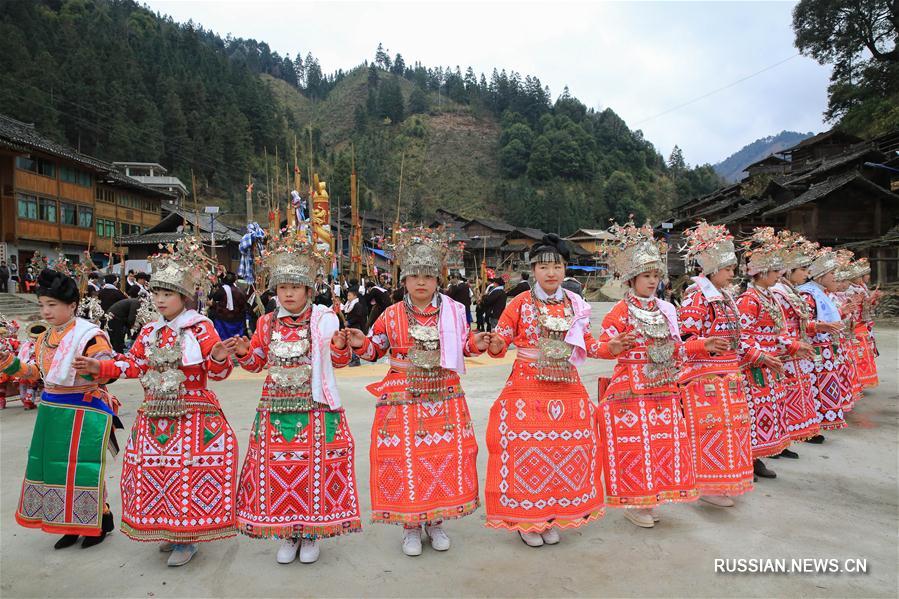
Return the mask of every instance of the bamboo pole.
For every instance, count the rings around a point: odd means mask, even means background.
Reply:
[[[252,191],[253,187],[252,178],[248,172],[248,183],[246,189],[246,198],[245,196],[246,206],[247,222],[248,224],[254,221],[253,207],[252,200]]]
[[[401,166],[399,180],[397,203],[395,219],[391,238],[393,246],[395,247],[398,240],[398,233],[400,226],[400,215],[402,191],[405,159],[405,151],[404,151],[401,158]],[[396,261],[396,256],[394,255],[392,267],[393,281],[394,285],[399,285],[398,278],[399,274],[398,265]]]

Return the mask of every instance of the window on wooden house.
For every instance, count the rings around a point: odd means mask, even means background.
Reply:
[[[85,228],[91,228],[93,225],[93,212],[92,208],[84,206],[78,206],[78,226]]]
[[[55,163],[49,160],[39,159],[38,162],[38,173],[41,175],[52,178],[55,177]]]
[[[36,220],[38,217],[38,210],[37,197],[23,194],[18,194],[18,217],[24,219],[29,219]]]
[[[57,223],[57,204],[55,200],[41,198],[39,201],[39,219],[46,222],[53,223]]]
[[[60,166],[60,179],[66,182],[76,184],[85,187],[91,187],[91,176],[88,172],[78,169],[66,166]]]
[[[75,226],[77,218],[77,210],[75,205],[69,203],[61,202],[59,207],[60,209],[60,223],[64,225]]]
[[[37,160],[29,157],[23,156],[17,156],[15,163],[17,169],[33,172],[37,172],[38,170]]]

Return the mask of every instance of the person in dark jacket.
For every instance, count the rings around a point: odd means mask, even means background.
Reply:
[[[127,334],[134,326],[137,314],[141,301],[139,298],[126,298],[116,302],[109,308],[108,313],[113,317],[108,321],[107,328],[111,344],[114,350],[119,353],[125,353],[125,339]]]
[[[390,292],[387,288],[380,285],[373,285],[367,292],[365,296],[364,301],[368,307],[368,317],[365,329],[361,329],[367,332],[378,318],[392,303]]]
[[[529,292],[531,288],[530,286],[529,279],[530,273],[526,272],[521,272],[521,279],[519,283],[509,291],[507,295],[509,298],[513,298],[522,293]]]
[[[329,307],[333,306],[332,288],[330,284],[324,281],[323,275],[317,275],[315,279],[314,294],[313,304],[323,305]]]
[[[574,292],[583,298],[583,285],[574,276],[574,271],[568,270],[561,284],[561,288]]]
[[[344,314],[346,327],[352,329],[365,330],[368,322],[368,307],[359,297],[358,288],[349,288],[347,291],[347,301],[342,307]],[[349,366],[360,366],[360,358],[354,353]]]
[[[228,271],[222,278],[222,284],[213,289],[209,296],[210,304],[208,315],[213,322],[213,324],[221,339],[228,339],[242,336],[246,333],[245,315],[247,300],[247,296],[236,284],[236,276]]]
[[[8,283],[10,276],[10,272],[8,267],[6,261],[0,261],[0,293],[8,293]]]
[[[483,298],[482,302],[486,320],[487,331],[490,332],[495,328],[502,313],[506,305],[507,297],[504,286],[505,281],[501,278],[494,279],[494,286],[490,292]]]
[[[86,288],[86,296],[91,297],[97,297],[102,285],[100,273],[93,271],[88,276],[88,280]]]
[[[452,299],[462,304],[465,308],[466,315],[469,326],[472,322],[471,309],[471,293],[470,288],[466,280],[455,274],[450,278],[450,285],[447,289],[446,294]]]
[[[138,272],[133,279],[134,283],[129,285],[126,290],[128,296],[132,298],[137,298],[148,295],[150,294],[149,287],[149,282],[150,278],[148,274],[143,272]]]
[[[111,306],[115,303],[128,297],[116,286],[118,280],[118,276],[114,274],[107,274],[104,278],[104,283],[97,294],[101,307],[104,312],[108,312]]]

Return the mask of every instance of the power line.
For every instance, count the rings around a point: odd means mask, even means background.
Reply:
[[[633,126],[637,126],[685,107],[720,92],[735,86],[743,82],[773,69],[801,55],[797,53],[789,57],[739,79],[719,88],[710,91],[699,96],[649,117],[633,123]]]

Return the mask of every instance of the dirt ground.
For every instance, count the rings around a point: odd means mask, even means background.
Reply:
[[[452,550],[439,554],[426,545],[422,556],[410,559],[402,554],[400,527],[368,524],[369,438],[374,400],[363,388],[386,371],[382,363],[339,372],[338,384],[357,443],[356,470],[365,520],[363,533],[322,541],[321,559],[315,564],[275,564],[278,542],[238,538],[203,545],[194,560],[183,568],[167,568],[155,545],[133,542],[117,531],[101,545],[84,551],[78,546],[56,552],[52,547],[56,537],[17,526],[13,518],[35,414],[14,403],[0,414],[0,593],[4,597],[251,597],[345,596],[349,597],[694,596],[785,596],[896,597],[899,548],[897,364],[899,329],[879,327],[881,386],[868,392],[849,416],[849,428],[828,434],[824,445],[798,444],[801,459],[770,461],[779,478],[760,481],[752,493],[738,500],[736,508],[720,509],[701,504],[663,506],[662,521],[653,529],[637,529],[611,508],[603,520],[564,535],[560,545],[528,548],[513,534],[485,529],[483,508],[468,518],[448,522],[445,527],[453,542]],[[481,449],[478,462],[482,482],[486,467],[485,431],[488,411],[510,371],[511,359],[476,358],[463,380]],[[866,560],[867,573],[715,573],[715,558],[786,558],[825,558]],[[228,381],[212,384],[239,439],[242,460],[263,377],[238,371]],[[129,429],[142,396],[138,382],[125,380],[111,388],[123,401],[122,420]],[[117,518],[121,512],[119,488],[120,460],[107,467],[109,499]],[[611,362],[590,361],[580,372],[594,400],[597,375],[610,372]],[[598,321],[607,305],[595,305],[594,320]]]

